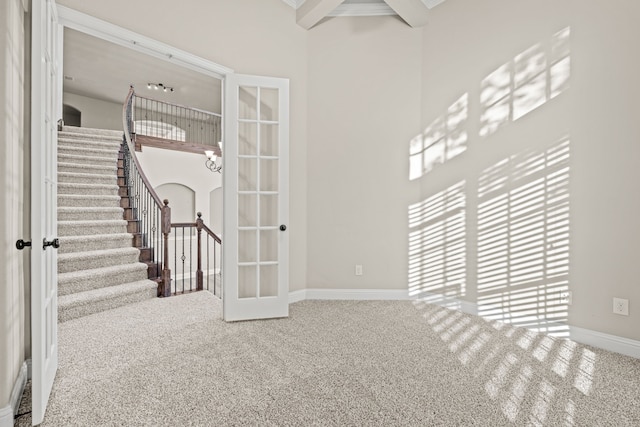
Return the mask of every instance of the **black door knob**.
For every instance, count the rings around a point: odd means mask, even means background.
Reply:
[[[285,231],[287,229],[286,225],[282,224],[279,228],[281,231]]]
[[[57,238],[52,239],[54,240],[48,241],[47,241],[45,237],[43,240],[43,249],[45,249],[49,246],[51,246],[55,249],[59,248],[60,246],[59,239]]]

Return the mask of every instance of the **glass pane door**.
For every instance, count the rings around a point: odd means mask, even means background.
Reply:
[[[286,228],[288,209],[288,80],[251,76],[232,75],[227,77],[226,84],[227,106],[225,122],[224,160],[225,228],[223,245],[225,257],[225,296],[224,300],[225,320],[240,320],[288,316],[288,232]]]

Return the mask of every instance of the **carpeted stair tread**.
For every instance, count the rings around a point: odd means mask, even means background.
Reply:
[[[118,150],[112,149],[107,149],[88,147],[81,147],[60,145],[58,147],[58,154],[72,154],[90,157],[107,158],[117,158],[118,154]]]
[[[108,141],[85,138],[87,139],[77,137],[63,138],[58,137],[58,147],[70,147],[91,148],[108,150],[113,151],[119,151],[123,139],[117,140],[112,140]]]
[[[96,165],[80,163],[58,162],[58,172],[75,173],[87,173],[105,175],[115,176],[118,168],[115,162],[109,165]]]
[[[71,221],[94,220],[118,220],[123,218],[123,209],[119,207],[58,207],[58,221]]]
[[[59,296],[58,301],[58,321],[62,322],[118,307],[147,299],[157,297],[157,283],[149,280],[141,280],[133,282],[111,287],[92,290],[67,295]]]
[[[116,195],[108,195],[96,196],[88,195],[66,194],[58,194],[58,207],[83,207],[87,206],[100,207],[111,207],[118,206],[120,202],[120,197]]]
[[[77,236],[64,236],[59,238],[60,244],[59,253],[69,253],[83,251],[90,251],[102,249],[128,248],[132,247],[132,242],[133,236],[129,233],[114,233],[110,234],[83,235]]]
[[[58,194],[74,194],[79,195],[83,194],[90,195],[117,195],[119,186],[116,184],[104,184],[82,183],[74,183],[58,182]]]
[[[118,233],[126,232],[127,226],[127,221],[123,220],[102,220],[98,221],[94,220],[83,220],[81,221],[59,221],[58,226],[59,234],[65,236],[93,235],[97,234]]]
[[[114,157],[103,157],[82,155],[61,153],[58,153],[58,162],[69,163],[94,164],[100,166],[116,166],[116,161]]]
[[[93,154],[89,153],[85,154],[81,152],[77,152],[75,153],[58,153],[58,161],[71,163],[94,164],[99,165],[103,164],[111,166],[115,166],[115,156],[110,155],[104,156],[100,156]]]
[[[102,184],[117,185],[117,177],[113,174],[96,174],[90,173],[68,172],[58,172],[58,183],[79,183]]]
[[[58,141],[58,147],[66,149],[80,149],[90,151],[96,151],[98,152],[103,151],[109,155],[120,150],[122,145],[122,140],[117,140],[105,141],[101,139],[81,138],[66,138]]]
[[[147,279],[147,265],[139,262],[114,266],[109,266],[85,270],[62,273],[58,274],[58,290],[59,295],[66,295],[99,288],[116,286],[125,283]]]
[[[64,126],[62,130],[58,134],[67,135],[89,135],[96,136],[102,138],[115,138],[117,137],[122,138],[123,134],[123,130],[113,130],[93,128],[83,127]]]
[[[60,132],[79,133],[88,133],[104,135],[116,135],[120,134],[120,135],[124,132],[118,128],[118,130],[99,128],[83,127],[65,125]]]
[[[68,253],[62,253],[58,255],[58,272],[61,274],[76,271],[93,269],[97,268],[129,264],[138,262],[140,255],[139,250],[133,247],[127,248],[103,249],[99,250]]]

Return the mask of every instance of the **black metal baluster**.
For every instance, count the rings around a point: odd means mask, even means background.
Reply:
[[[173,270],[174,278],[173,282],[175,283],[175,294],[179,293],[178,292],[178,288],[177,273],[178,272],[177,265],[177,228],[175,228],[174,231],[174,266]]]
[[[210,256],[210,252],[209,248],[210,244],[210,237],[208,233],[206,233],[206,260],[207,282],[207,289],[210,290],[210,262],[209,264]],[[215,294],[215,275],[214,277],[214,296]]]
[[[164,252],[164,244],[163,239],[160,238],[161,234],[159,224],[159,219],[160,211],[156,206],[155,215],[155,222],[157,231],[156,236],[155,248],[159,248],[154,251],[155,262],[159,267],[158,275],[161,275],[161,271],[165,268],[162,257],[162,253]]]
[[[190,227],[189,230],[189,287],[191,292],[193,289],[193,285],[192,281],[193,277],[193,227]]]
[[[185,253],[185,241],[184,236],[185,232],[185,228],[183,225],[182,230],[182,254],[181,258],[182,262],[182,292],[184,295],[185,289],[185,258],[186,260]]]

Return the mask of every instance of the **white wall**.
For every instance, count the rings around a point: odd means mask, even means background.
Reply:
[[[307,284],[311,288],[407,289],[407,207],[419,188],[408,182],[407,142],[420,125],[421,29],[412,29],[395,17],[371,18],[332,18],[309,30],[309,54],[308,197],[308,265]],[[363,276],[355,276],[355,264],[363,265]]]
[[[3,228],[0,232],[0,316],[0,398],[0,413],[3,423],[7,414],[3,412],[10,404],[10,395],[22,364],[25,359],[25,319],[24,315],[25,299],[24,279],[25,269],[24,257],[28,251],[20,252],[15,249],[15,241],[22,238],[29,241],[29,235],[25,234],[24,204],[29,195],[25,190],[25,146],[24,91],[27,84],[25,73],[25,40],[23,3],[19,0],[0,1],[0,99],[4,102],[0,102],[0,158],[2,162],[0,169],[0,184],[3,200],[0,204],[0,223]]]
[[[639,207],[640,173],[636,163],[640,158],[640,125],[635,116],[637,99],[640,95],[640,51],[634,48],[640,32],[634,17],[640,13],[640,3],[620,0],[604,3],[595,0],[559,2],[549,0],[534,2],[448,0],[434,10],[423,34],[422,131],[446,111],[451,104],[463,94],[468,94],[468,117],[463,127],[468,134],[467,151],[419,178],[421,188],[419,201],[426,200],[461,180],[465,181],[467,224],[467,272],[465,293],[456,296],[467,301],[489,304],[489,297],[500,298],[493,303],[507,307],[514,303],[510,298],[526,301],[512,292],[528,288],[538,292],[537,305],[548,306],[557,303],[557,295],[547,294],[548,300],[544,303],[539,296],[551,288],[558,272],[554,252],[555,227],[560,226],[547,211],[546,228],[536,236],[545,245],[536,249],[545,257],[528,284],[516,286],[517,217],[511,217],[510,284],[500,289],[496,273],[480,272],[488,266],[488,233],[482,230],[482,216],[489,203],[480,197],[484,171],[507,157],[520,156],[528,152],[541,153],[565,140],[569,148],[568,178],[561,178],[568,191],[568,248],[562,256],[568,257],[568,271],[559,281],[566,279],[573,294],[573,305],[561,307],[571,325],[639,340],[640,305],[640,265],[635,259],[640,230],[635,213]],[[498,83],[500,74],[494,71],[505,65],[514,67],[514,83],[523,88],[512,93],[516,99],[512,117],[508,117],[494,131],[485,121],[487,114],[500,109],[486,110],[486,99],[491,91],[485,87],[490,75]],[[518,203],[515,197],[523,167],[513,167],[501,195],[511,194],[511,203]],[[631,302],[630,317],[612,314],[612,297],[628,298]],[[547,74],[547,84],[521,83],[525,75],[532,75],[541,64]],[[552,62],[562,55],[570,57],[567,85],[553,86],[561,83],[562,68]],[[550,204],[555,190],[550,187],[545,190]],[[570,35],[564,42],[559,35],[568,31]],[[494,172],[494,185],[502,173]]]
[[[87,97],[71,93],[65,92],[63,95],[63,103],[71,106],[77,109],[81,112],[81,126],[83,127],[104,129],[123,130],[122,119],[122,113],[123,105]],[[125,92],[123,96],[123,103],[127,93]]]
[[[213,190],[210,194],[210,206],[209,217],[204,219],[208,225],[212,231],[221,237],[223,228],[223,186]]]
[[[175,207],[179,213],[177,219],[172,218],[172,222],[185,221],[192,222],[196,220],[196,212],[202,212],[205,223],[209,226],[210,210],[210,192],[222,186],[222,175],[211,171],[205,167],[206,156],[202,154],[196,154],[150,147],[143,147],[142,151],[136,153],[141,165],[151,184],[157,189],[166,184],[180,184],[194,192],[194,208],[190,219],[186,219],[186,213],[181,205]],[[173,207],[178,201],[170,199],[171,193],[163,193],[161,188],[158,192],[161,198],[167,197],[169,201],[169,206]]]
[[[176,183],[167,183],[156,187],[155,189],[159,197],[163,200],[169,200],[171,203],[171,220],[173,223],[182,222],[195,222],[195,191],[184,185]]]

